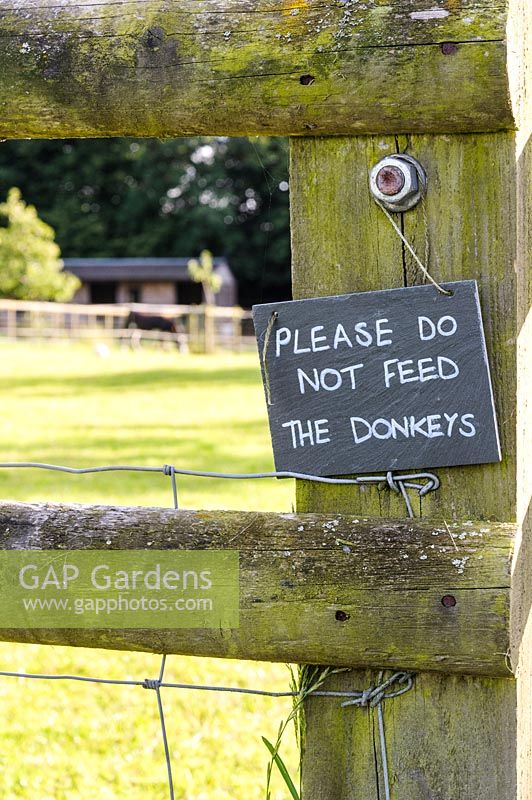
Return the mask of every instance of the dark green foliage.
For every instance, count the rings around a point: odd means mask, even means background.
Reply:
[[[196,256],[203,248],[227,257],[239,283],[239,299],[242,304],[288,298],[290,290],[287,142],[278,138],[195,138],[162,141],[150,139],[42,140],[3,142],[0,148],[0,195],[5,195],[10,186],[19,186],[26,200],[35,205],[42,218],[54,228],[63,257],[132,256]]]

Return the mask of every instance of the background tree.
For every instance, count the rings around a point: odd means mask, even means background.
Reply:
[[[19,188],[10,188],[6,202],[0,204],[0,217],[6,226],[0,228],[0,296],[8,298],[24,300],[51,300],[66,301],[70,299],[80,284],[77,278],[67,273],[62,272],[63,263],[60,257],[60,250],[54,239],[54,230],[39,218],[36,209],[23,201]]]
[[[64,257],[176,256],[188,257],[205,249],[227,258],[239,282],[239,299],[242,305],[288,298],[290,294],[290,266],[287,143],[285,139],[261,137],[252,139],[195,137],[162,141],[147,139],[59,140],[8,141],[0,144],[0,193],[14,185],[21,186],[24,197],[36,205],[42,218],[54,228]]]
[[[201,283],[207,305],[214,305],[215,301],[215,296],[220,290],[222,285],[222,281],[219,275],[214,272],[214,260],[210,251],[205,250],[201,252],[199,260],[193,259],[189,260],[188,265],[188,271],[191,278],[197,283]]]
[[[197,283],[201,283],[206,305],[204,316],[204,330],[205,352],[211,353],[214,349],[215,335],[215,321],[214,317],[211,313],[211,309],[215,303],[215,296],[220,290],[222,285],[222,281],[219,275],[214,272],[214,260],[212,254],[207,249],[201,252],[199,260],[195,259],[188,260],[188,272],[192,279]]]

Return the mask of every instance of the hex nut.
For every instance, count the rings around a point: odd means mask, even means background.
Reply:
[[[396,212],[408,210],[416,205],[425,193],[426,185],[426,175],[420,164],[412,157],[402,154],[396,154],[382,159],[372,168],[370,175],[370,190],[375,199],[382,203],[387,209]],[[394,182],[398,190],[394,191]]]

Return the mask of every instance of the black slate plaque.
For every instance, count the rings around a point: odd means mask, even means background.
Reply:
[[[477,286],[475,280],[446,284],[453,296],[445,296],[430,285],[254,306],[253,317],[261,362],[276,469],[326,476],[379,471],[499,462],[501,456]]]

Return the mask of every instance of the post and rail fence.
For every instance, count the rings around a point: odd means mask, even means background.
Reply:
[[[111,511],[121,523],[105,532],[113,548],[143,547],[146,524],[173,547],[241,544],[243,555],[244,639],[213,629],[211,636],[171,639],[161,630],[157,642],[158,651],[215,652],[219,655],[274,658],[276,643],[282,642],[282,657],[338,662],[352,670],[331,672],[323,689],[342,693],[364,688],[364,711],[355,714],[321,697],[307,697],[302,752],[303,800],[529,800],[532,796],[532,524],[530,390],[532,362],[532,4],[527,0],[259,0],[250,4],[235,0],[102,0],[98,3],[13,0],[0,6],[0,136],[9,138],[222,135],[287,135],[291,137],[290,191],[293,294],[298,299],[410,286],[424,281],[406,241],[430,257],[430,274],[438,284],[474,278],[479,288],[503,453],[501,463],[439,469],[440,488],[419,499],[423,522],[396,523],[405,516],[401,492],[297,480],[297,515],[289,524],[282,515],[251,518],[213,513],[195,520],[185,512]],[[7,508],[5,547],[72,548],[103,535],[102,513],[92,508],[47,507],[37,504]],[[414,155],[428,176],[426,199],[416,209],[398,212],[394,229],[369,192],[369,173],[384,155]],[[316,532],[314,514],[350,517],[357,532],[349,553],[323,536],[324,548],[306,552]],[[399,669],[416,668],[414,687],[395,702],[384,702],[382,668]],[[433,560],[432,533],[456,523],[466,535]],[[329,616],[345,599],[353,612]],[[42,640],[30,627],[21,634],[26,642]],[[124,638],[107,646],[139,647]],[[82,644],[79,632],[72,632],[70,644]],[[265,590],[254,604],[254,585]],[[472,547],[467,530],[479,533]]]
[[[255,348],[255,343],[250,312],[238,307],[221,307],[202,305],[109,304],[93,305],[0,299],[0,340],[63,341],[63,340],[116,343],[137,347],[143,342],[157,342],[172,347],[176,346],[180,352],[202,352],[206,350],[206,332],[210,323],[214,348],[238,352]],[[128,326],[128,318],[131,312],[159,317],[173,322],[176,333],[158,329],[141,330],[134,324]]]

